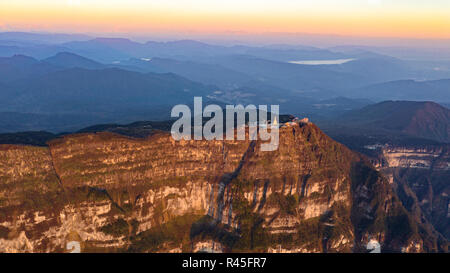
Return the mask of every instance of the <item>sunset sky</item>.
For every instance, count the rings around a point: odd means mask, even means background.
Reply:
[[[61,32],[120,33],[143,34],[163,32],[192,31],[203,33],[242,32],[250,33],[291,32],[377,37],[445,38],[450,38],[450,0],[444,0],[310,0],[161,0],[6,0],[0,0],[0,31],[38,31]]]

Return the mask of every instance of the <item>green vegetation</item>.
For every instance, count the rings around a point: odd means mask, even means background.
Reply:
[[[176,246],[182,245],[183,251],[190,251],[190,229],[193,223],[199,220],[203,216],[196,214],[187,214],[175,217],[171,219],[166,223],[158,225],[131,238],[131,244],[127,252],[155,252],[164,244],[170,244]]]
[[[170,178],[151,182],[151,188],[154,189],[160,188],[165,186],[176,187],[181,187],[185,185],[188,181],[188,177],[182,176],[175,176]]]
[[[100,228],[100,232],[101,231],[106,234],[111,235],[115,237],[129,236],[135,234],[137,230],[139,223],[138,221],[134,219],[127,221],[122,218],[120,218],[115,221]]]
[[[267,230],[263,227],[264,219],[258,213],[254,213],[252,208],[248,202],[241,197],[233,199],[233,209],[238,212],[237,219],[240,224],[240,238],[235,244],[233,248],[236,251],[265,251],[269,245],[269,234]]]
[[[305,245],[309,248],[320,248],[320,243],[322,238],[321,236],[319,226],[320,228],[320,217],[316,217],[312,218],[301,221],[297,228],[297,242],[301,244],[301,245]]]
[[[351,218],[354,226],[357,227],[355,235],[357,239],[366,231],[372,234],[385,233],[385,241],[390,243],[384,247],[386,251],[390,251],[404,245],[412,238],[418,236],[418,228],[411,217],[398,199],[391,191],[388,184],[376,170],[363,163],[357,163],[352,168],[352,192],[355,204],[353,206],[352,214]],[[362,200],[370,206],[371,210],[369,211],[364,207],[357,206]],[[364,197],[361,197],[359,191],[364,188],[368,190]],[[392,195],[389,201],[385,199],[388,195]],[[389,208],[388,213],[384,212],[386,207]]]
[[[190,231],[190,237],[191,241],[211,239],[220,243],[225,246],[229,248],[233,247],[237,240],[239,240],[239,235],[229,227],[217,222],[215,219],[207,215],[205,215],[198,220],[192,224]]]
[[[313,192],[307,196],[309,197],[307,198],[313,199],[317,199],[321,197],[321,194],[318,192]]]
[[[128,223],[124,219],[120,218],[114,222],[110,224],[108,224],[100,228],[100,229],[103,233],[117,237],[120,237],[125,236],[129,234],[129,227]]]
[[[5,227],[1,225],[0,226],[0,239],[7,239],[8,237],[9,232],[10,232],[9,228]]]
[[[62,208],[66,200],[63,189],[55,177],[49,175],[41,177],[29,174],[21,177],[13,183],[5,185],[4,190],[11,193],[11,200],[8,196],[2,201],[6,204],[19,202],[22,209],[27,210],[31,210],[38,209],[44,211]]]
[[[267,201],[268,206],[269,205],[274,205],[280,208],[280,212],[283,214],[294,215],[296,214],[296,207],[297,209],[299,203],[299,199],[300,199],[298,194],[290,195],[284,195],[280,193],[272,193],[269,197]]]

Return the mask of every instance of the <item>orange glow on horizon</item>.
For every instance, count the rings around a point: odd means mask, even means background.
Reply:
[[[332,34],[369,37],[433,38],[450,39],[450,12],[447,8],[439,9],[411,9],[403,11],[396,9],[386,9],[381,7],[336,10],[329,8],[323,8],[319,10],[315,7],[270,12],[270,10],[235,9],[211,10],[192,7],[186,10],[176,7],[146,4],[141,6],[107,5],[101,5],[99,0],[91,4],[84,4],[75,0],[66,2],[61,0],[58,4],[35,4],[23,5],[22,0],[18,0],[12,4],[0,3],[0,31],[6,31],[11,30],[64,32],[68,31],[73,33],[100,32],[110,32],[140,34],[147,34],[152,32],[191,31],[198,33],[221,33],[234,32],[257,33],[270,33],[274,32]],[[111,0],[111,4],[119,1]]]

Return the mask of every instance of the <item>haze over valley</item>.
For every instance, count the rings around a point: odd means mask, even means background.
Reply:
[[[192,104],[192,96],[202,96],[212,101],[235,104],[279,104],[283,113],[309,117],[313,120],[321,121],[367,105],[387,100],[435,101],[445,106],[450,100],[450,70],[433,68],[427,65],[361,49],[344,50],[338,47],[331,49],[302,46],[275,45],[271,46],[216,45],[190,40],[167,42],[136,42],[123,38],[90,38],[78,35],[46,35],[22,33],[2,33],[0,43],[0,69],[2,76],[0,80],[2,121],[1,132],[46,130],[55,133],[78,130],[87,126],[100,123],[127,123],[140,120],[169,120],[169,110],[174,104],[183,103]],[[61,43],[54,37],[63,37]]]

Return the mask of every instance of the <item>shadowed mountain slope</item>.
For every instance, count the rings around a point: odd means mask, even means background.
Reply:
[[[340,123],[344,125],[357,127],[377,129],[377,128],[406,134],[416,137],[427,138],[442,142],[450,142],[450,110],[436,103],[430,102],[391,101],[388,101],[367,106],[359,110],[354,110],[347,113],[339,119]]]

